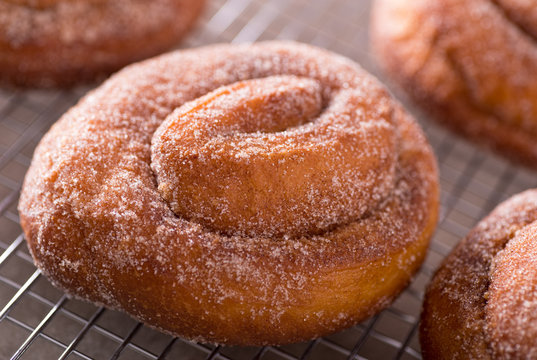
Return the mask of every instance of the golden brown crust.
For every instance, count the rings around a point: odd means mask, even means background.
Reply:
[[[532,75],[537,73],[537,47],[535,43],[535,25],[537,18],[534,3],[526,0],[487,0],[469,1],[459,0],[433,1],[377,0],[374,5],[372,27],[372,45],[382,66],[388,75],[416,101],[429,111],[433,116],[454,130],[474,140],[492,147],[503,155],[531,166],[537,164],[537,83]]]
[[[163,52],[175,44],[192,25],[203,7],[204,0],[157,0],[153,1],[137,0],[43,0],[11,1],[1,0],[0,5],[0,83],[40,87],[69,86],[107,75],[132,62]]]
[[[429,284],[424,301],[420,333],[420,339],[424,359],[537,359],[537,337],[535,325],[537,318],[537,254],[535,250],[535,234],[537,230],[537,190],[529,190],[514,197],[501,204],[486,218],[480,222],[446,259]]]
[[[345,58],[301,44],[275,42],[241,46],[221,45],[172,53],[126,68],[89,95],[55,124],[38,146],[24,185],[19,207],[21,222],[37,265],[59,286],[74,295],[123,310],[154,327],[191,339],[230,344],[272,344],[294,342],[320,336],[354,324],[387,306],[408,282],[422,262],[436,222],[438,195],[436,166],[432,152],[417,124],[370,75]],[[372,159],[386,151],[375,146],[376,135],[368,136],[370,129],[381,125],[396,145],[394,154],[386,154],[386,161],[393,162],[394,173],[375,174],[384,167],[373,167],[366,180],[379,182],[378,201],[366,202],[366,211],[349,220],[318,231],[306,228],[298,234],[294,228],[257,233],[259,226],[227,236],[212,222],[203,225],[182,215],[172,202],[161,198],[163,181],[178,186],[168,172],[183,171],[177,161],[170,166],[154,152],[180,152],[180,142],[168,142],[167,136],[182,138],[180,121],[184,115],[204,140],[192,148],[200,151],[195,160],[210,165],[213,159],[229,165],[236,158],[235,147],[226,152],[228,144],[242,144],[240,158],[249,159],[251,172],[256,174],[258,161],[280,149],[283,155],[279,172],[299,166],[309,153],[293,151],[292,140],[311,133],[311,148],[328,143],[354,153],[357,158]],[[272,112],[291,114],[295,105],[309,117],[286,129],[261,123],[253,127],[254,133],[238,129],[221,132],[222,126],[211,137],[201,136],[209,121],[237,121],[225,109],[247,113],[254,108],[265,109],[259,116],[270,120]],[[197,166],[217,188],[219,178],[244,179],[209,167]],[[330,116],[335,137],[309,131],[321,126]],[[228,99],[225,94],[262,87],[258,97],[250,95]],[[329,177],[329,184],[320,184],[338,193],[346,178]],[[275,104],[279,90],[299,97]],[[324,206],[325,196],[312,189],[311,197]],[[278,146],[266,150],[256,137],[270,144],[283,140]],[[362,169],[350,159],[349,175]],[[232,220],[240,222],[249,214],[246,208]],[[328,161],[328,173],[338,174],[341,170]],[[235,202],[236,191],[221,201]],[[280,216],[295,217],[292,207]],[[201,220],[205,214],[203,204],[197,212]],[[208,180],[206,192],[215,191]],[[260,191],[253,180],[251,191]],[[218,145],[222,136],[230,140]],[[328,181],[322,176],[315,181]]]

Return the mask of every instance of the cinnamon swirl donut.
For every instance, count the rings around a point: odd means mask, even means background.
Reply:
[[[347,59],[319,49],[295,43],[270,42],[251,45],[219,45],[168,54],[125,68],[83,99],[57,122],[39,144],[24,184],[19,207],[21,222],[37,266],[57,285],[73,295],[123,311],[152,326],[189,339],[217,343],[251,345],[287,343],[313,338],[347,327],[386,307],[405,286],[422,262],[436,220],[438,200],[437,173],[432,151],[416,123],[372,76]]]
[[[537,37],[537,7],[533,0],[418,0],[414,1],[398,0],[375,0],[372,24],[372,45],[385,72],[419,104],[423,106],[435,118],[461,134],[496,150],[502,155],[534,167],[537,163]]]
[[[435,275],[427,290],[423,308],[420,337],[424,359],[537,359],[537,249],[535,240],[537,232],[537,190],[529,190],[513,197],[501,204],[487,217],[479,223],[448,257]]]
[[[67,86],[86,81],[90,81],[113,72],[127,64],[160,53],[175,44],[190,27],[201,11],[205,0],[0,0],[0,83],[40,87]]]

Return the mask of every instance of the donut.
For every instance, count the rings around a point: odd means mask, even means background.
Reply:
[[[151,1],[137,0],[2,0],[0,4],[0,83],[9,86],[48,87],[64,87],[95,80],[111,73],[130,63],[161,53],[176,44],[197,18],[204,4],[204,0],[155,0]]]
[[[418,0],[414,1],[396,0],[375,0],[372,13],[371,44],[381,67],[392,81],[432,117],[456,132],[516,162],[535,167],[537,163],[537,62],[537,9],[533,1],[523,0],[478,0],[474,1],[456,0]]]
[[[537,190],[533,189],[519,194],[502,203],[487,217],[480,222],[459,244],[446,259],[434,276],[426,291],[420,327],[420,340],[424,359],[537,359],[537,267],[537,249],[535,240],[537,232]]]
[[[351,61],[327,51],[294,42],[266,42],[247,45],[217,45],[167,54],[123,69],[85,97],[53,126],[37,147],[23,186],[19,207],[21,223],[36,264],[58,287],[77,297],[123,311],[153,327],[195,341],[240,345],[284,344],[318,337],[350,326],[383,309],[403,290],[422,262],[436,222],[438,202],[437,170],[434,156],[418,125],[373,77]]]

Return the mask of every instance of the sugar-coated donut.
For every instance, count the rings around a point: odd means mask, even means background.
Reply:
[[[460,134],[496,150],[499,154],[534,167],[537,163],[537,8],[534,0],[412,0],[375,0],[372,16],[371,43],[384,70],[410,97],[425,108],[432,116]]]
[[[529,190],[513,197],[498,206],[490,215],[480,222],[446,259],[435,275],[426,292],[421,322],[420,337],[424,359],[537,359],[537,241],[537,190]]]
[[[43,87],[60,86],[68,86],[87,81],[91,81],[115,71],[128,64],[157,54],[168,49],[176,43],[190,27],[199,14],[205,1],[200,0],[0,0],[0,83],[12,85]]]
[[[431,150],[417,124],[373,77],[349,60],[320,49],[291,42],[270,42],[251,45],[219,45],[173,53],[130,66],[119,72],[62,117],[39,144],[26,177],[19,206],[21,222],[36,264],[55,284],[71,294],[124,311],[150,325],[185,338],[216,343],[251,345],[288,343],[313,338],[353,325],[387,306],[406,285],[422,262],[436,221],[438,201],[437,170]]]

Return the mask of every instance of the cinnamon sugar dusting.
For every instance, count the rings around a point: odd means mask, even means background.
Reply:
[[[373,78],[347,59],[303,44],[274,42],[255,45],[221,45],[173,53],[127,67],[83,99],[57,122],[37,147],[18,207],[36,264],[60,286],[74,294],[124,310],[150,324],[186,337],[218,342],[239,341],[221,334],[240,333],[247,337],[288,329],[290,342],[347,327],[387,305],[421,263],[436,216],[437,192],[436,168],[430,148],[414,122]],[[371,282],[366,265],[380,267],[370,300],[364,292],[353,293],[350,300],[343,296],[356,284]],[[253,121],[241,124],[238,114]],[[258,203],[250,209],[244,199]],[[255,343],[276,341],[276,336]],[[236,231],[228,231],[230,224],[238,226]],[[182,172],[192,172],[187,179]]]
[[[537,163],[537,121],[537,82],[533,75],[537,73],[537,8],[533,0],[450,0],[436,1],[376,0],[373,13],[372,43],[382,65],[390,76],[415,100],[438,119],[456,131],[472,139],[495,149],[501,154],[533,166]]]
[[[229,234],[256,236],[283,236],[294,237],[323,232],[338,224],[350,223],[376,207],[393,186],[395,170],[397,135],[388,112],[377,117],[358,101],[355,91],[332,86],[325,89],[318,82],[304,78],[275,76],[246,81],[223,87],[181,107],[168,117],[153,136],[152,166],[157,176],[160,192],[177,214]],[[327,107],[319,114],[323,106],[322,91],[326,94]],[[352,116],[360,111],[363,116]]]
[[[490,274],[490,285],[486,295],[488,300],[486,310],[486,331],[495,356],[505,358],[524,357],[530,359],[537,358],[537,249],[536,244],[537,222],[533,222],[517,231],[516,234],[496,256],[492,262]]]
[[[4,83],[34,87],[64,87],[101,78],[131,63],[160,53],[176,44],[193,24],[203,8],[205,0],[4,0],[0,0],[0,47],[2,51],[0,58],[0,81]]]
[[[456,349],[454,354],[469,354],[473,357],[510,358],[534,358],[537,347],[536,318],[537,302],[537,254],[535,250],[535,232],[537,228],[537,190],[530,190],[516,196],[501,204],[486,218],[463,240],[446,260],[431,283],[424,307],[427,315],[423,320],[426,325],[422,330],[422,340],[434,339],[433,333],[443,331],[453,342],[452,346]],[[442,296],[448,299],[451,307],[448,314],[432,300]],[[459,326],[454,327],[455,321]]]
[[[163,23],[180,22],[188,23],[187,19],[192,17],[188,5],[180,12],[170,10],[177,6],[172,3],[182,1],[174,0],[141,1],[137,0],[91,0],[21,1],[9,1],[1,0],[0,5],[0,28],[3,32],[2,36],[12,48],[30,44],[38,45],[42,39],[53,38],[67,45],[93,44],[101,42],[105,39],[111,39],[138,37],[145,37],[153,32],[158,32]]]

